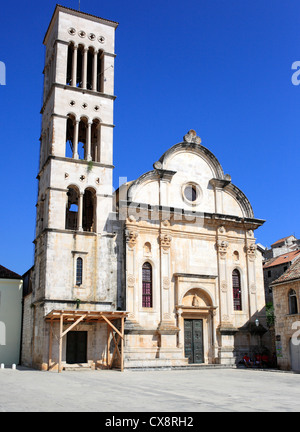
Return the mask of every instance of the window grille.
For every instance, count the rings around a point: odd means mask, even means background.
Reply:
[[[82,285],[82,281],[83,267],[83,261],[81,257],[78,257],[76,263],[76,285]]]
[[[143,264],[142,270],[142,307],[152,308],[152,267],[150,263],[147,262]]]
[[[233,300],[234,310],[237,311],[242,310],[242,306],[241,289],[241,284],[240,273],[239,271],[235,269],[232,273],[232,277],[233,295]]]

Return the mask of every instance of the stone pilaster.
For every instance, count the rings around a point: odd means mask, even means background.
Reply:
[[[136,254],[135,247],[137,242],[138,232],[137,230],[131,227],[127,227],[125,231],[126,247],[126,310],[129,311],[128,319],[132,322],[137,322],[138,306],[138,296],[136,284],[136,271],[135,266]]]
[[[257,312],[257,302],[256,281],[256,271],[255,267],[256,253],[256,246],[253,239],[247,237],[251,237],[251,233],[247,232],[245,248],[247,263],[247,272],[249,300],[249,319]]]

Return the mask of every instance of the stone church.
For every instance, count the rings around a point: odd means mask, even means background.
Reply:
[[[255,244],[254,231],[265,222],[255,217],[248,199],[223,170],[217,158],[204,146],[194,130],[184,131],[183,140],[167,149],[149,172],[113,191],[113,138],[115,33],[118,23],[57,5],[44,38],[46,48],[39,164],[34,266],[31,273],[31,287],[24,299],[22,347],[22,364],[46,370],[74,367],[108,368],[163,367],[186,366],[190,364],[210,364],[233,365],[247,352],[267,346],[262,258]]]

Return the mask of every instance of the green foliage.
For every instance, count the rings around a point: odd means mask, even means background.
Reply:
[[[274,307],[272,302],[270,302],[266,304],[266,318],[268,327],[273,327],[275,323],[275,320]]]
[[[89,173],[93,168],[93,161],[89,161],[88,164],[88,166],[87,169]]]

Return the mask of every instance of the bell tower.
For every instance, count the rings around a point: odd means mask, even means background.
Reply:
[[[86,310],[117,310],[116,250],[111,218],[113,197],[112,177],[113,171],[113,130],[115,35],[118,23],[57,5],[43,41],[46,48],[45,61],[41,135],[40,139],[39,184],[38,189],[32,303],[39,312],[35,318],[42,335],[44,317],[53,309],[75,309],[79,305]],[[40,340],[35,345],[35,363],[42,363],[47,343]]]

